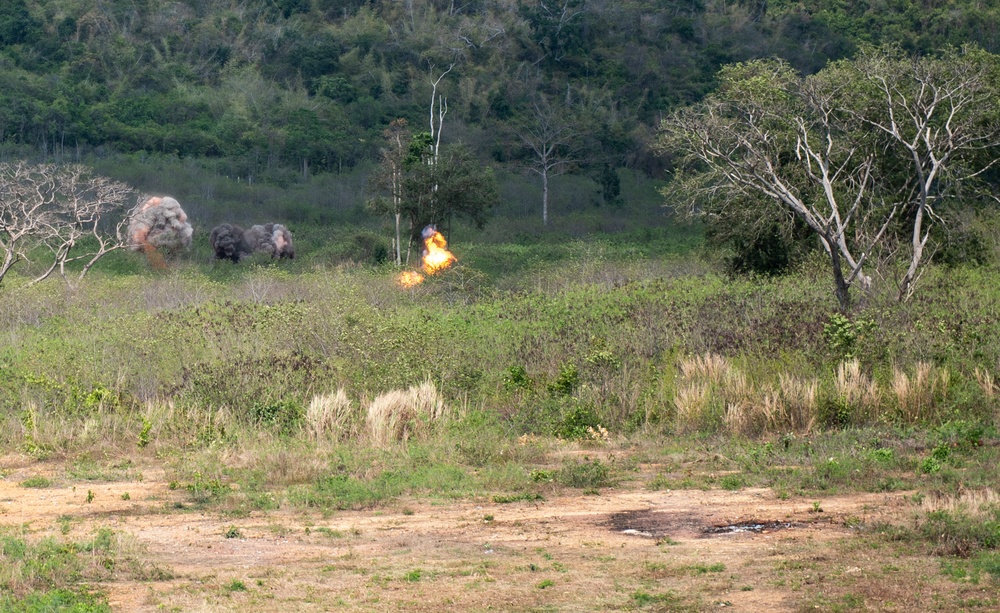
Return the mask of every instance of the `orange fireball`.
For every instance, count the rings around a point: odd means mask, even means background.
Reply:
[[[433,226],[427,226],[422,233],[424,240],[425,246],[423,254],[423,269],[429,274],[435,274],[448,268],[458,260],[451,252],[447,250],[447,242],[443,235]]]
[[[445,270],[457,262],[457,258],[447,249],[447,242],[443,235],[432,224],[422,230],[422,237],[424,241],[424,246],[422,258],[422,267],[426,274],[433,275]],[[416,271],[403,271],[396,278],[397,283],[404,288],[411,288],[423,282],[424,275]]]
[[[415,271],[404,271],[397,276],[397,283],[405,288],[413,287],[421,283],[424,279],[423,275]]]

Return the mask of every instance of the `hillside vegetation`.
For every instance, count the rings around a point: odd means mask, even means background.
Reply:
[[[0,160],[79,162],[134,189],[177,197],[195,229],[192,249],[161,260],[113,249],[83,278],[56,274],[36,284],[52,245],[37,241],[3,280],[0,299],[0,480],[43,466],[48,472],[19,480],[18,488],[60,487],[84,505],[51,526],[0,528],[0,610],[109,610],[102,586],[117,581],[166,582],[169,572],[144,559],[142,548],[102,524],[95,536],[69,535],[74,521],[100,523],[90,482],[142,482],[144,469],[163,477],[161,491],[141,503],[166,515],[199,511],[233,519],[221,539],[242,539],[238,521],[294,510],[303,522],[418,499],[536,505],[566,492],[593,497],[617,487],[654,491],[738,489],[810,505],[819,523],[825,496],[895,493],[892,514],[839,518],[841,557],[782,558],[774,582],[792,605],[836,611],[882,604],[886,592],[920,579],[922,590],[895,596],[903,609],[994,610],[1000,570],[1000,513],[996,504],[1000,441],[1000,236],[991,198],[993,149],[976,149],[967,166],[984,169],[975,188],[923,183],[929,251],[904,292],[897,260],[914,208],[890,193],[912,189],[908,164],[873,155],[852,183],[823,185],[830,200],[859,186],[877,185],[871,211],[891,212],[885,220],[834,237],[852,246],[875,234],[885,247],[864,253],[870,283],[838,303],[829,258],[802,225],[753,194],[730,192],[727,212],[699,221],[678,211],[713,212],[674,180],[681,159],[657,136],[661,118],[686,105],[696,112],[723,96],[768,106],[768,74],[794,84],[816,75],[834,88],[862,47],[890,44],[900,66],[914,53],[947,59],[946,46],[975,42],[991,86],[997,79],[992,53],[1000,50],[1000,9],[973,2],[533,1],[241,0],[177,1],[6,0],[0,7]],[[393,265],[392,192],[378,189],[388,170],[443,168],[453,158],[461,179],[481,178],[491,202],[437,213],[458,264],[410,289],[396,282],[401,268],[417,268],[417,247]],[[252,255],[236,263],[215,258],[207,238],[212,225],[286,223],[296,242],[292,261]],[[616,606],[704,610],[703,594],[652,593],[673,577],[661,566],[635,570],[623,554],[615,567],[634,574]],[[791,164],[803,133],[786,130],[772,159],[795,180],[813,171]],[[265,577],[248,588],[249,575],[210,596],[223,608],[245,591],[265,600]],[[561,167],[546,167],[531,139],[555,126]],[[841,162],[865,145],[884,153],[888,142],[853,124]],[[405,578],[364,577],[368,605],[393,581],[418,584],[422,571],[409,569]],[[878,574],[852,571],[861,546],[880,555]],[[551,170],[552,219],[543,225],[541,168]],[[491,546],[476,544],[477,574],[487,585]],[[737,570],[729,568],[710,598],[732,592]],[[552,577],[529,585],[532,595],[563,580],[554,562]],[[194,576],[182,598],[199,599],[208,589]],[[683,185],[704,187],[695,159]],[[423,195],[447,192],[431,173]],[[669,572],[720,573],[724,564]],[[409,130],[391,152],[392,126]],[[997,115],[977,105],[979,127]]]

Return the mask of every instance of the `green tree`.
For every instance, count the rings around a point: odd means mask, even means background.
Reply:
[[[764,204],[777,207],[799,218],[816,235],[830,259],[837,301],[844,310],[850,306],[849,288],[856,283],[866,292],[872,288],[871,266],[877,260],[902,262],[905,270],[899,282],[898,299],[907,298],[919,273],[933,220],[939,220],[955,185],[993,165],[1000,133],[996,120],[998,57],[976,49],[949,52],[935,58],[913,58],[891,50],[868,50],[857,59],[839,62],[810,77],[802,77],[781,61],[757,61],[727,66],[719,74],[721,89],[698,104],[681,110],[661,124],[660,151],[681,152],[689,179],[673,183],[673,190],[687,190],[689,207],[711,217],[731,207]],[[910,237],[908,248],[894,241],[897,224],[904,224]]]
[[[470,222],[479,228],[483,226],[499,202],[499,192],[495,176],[491,168],[484,168],[482,163],[467,147],[460,145],[451,145],[440,148],[435,164],[426,164],[429,147],[421,160],[408,163],[403,180],[402,212],[409,221],[411,243],[417,239],[425,226],[433,224],[441,228],[447,228],[455,217]]]

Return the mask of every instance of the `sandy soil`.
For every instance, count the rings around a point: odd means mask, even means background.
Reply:
[[[884,545],[849,526],[906,518],[906,493],[780,500],[770,490],[648,491],[638,481],[594,495],[565,495],[531,503],[498,504],[488,501],[397,500],[383,509],[329,513],[284,509],[237,518],[182,507],[187,492],[170,488],[160,467],[142,467],[142,480],[105,483],[68,481],[62,466],[0,458],[0,526],[27,526],[33,535],[82,540],[102,526],[133,536],[145,547],[144,558],[168,572],[169,579],[144,581],[113,580],[101,585],[114,609],[125,611],[322,611],[340,609],[372,611],[488,611],[699,610],[733,609],[738,611],[859,610],[962,610],[962,604],[989,597],[983,586],[958,584],[941,577],[937,560]],[[49,488],[20,487],[25,478],[45,474],[53,479]]]

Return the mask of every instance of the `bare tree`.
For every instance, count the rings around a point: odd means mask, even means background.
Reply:
[[[778,205],[804,222],[818,237],[831,262],[837,300],[844,310],[850,305],[849,289],[855,282],[867,293],[873,286],[866,264],[876,253],[891,250],[894,225],[906,220],[912,235],[907,268],[897,296],[902,300],[908,297],[923,259],[934,198],[945,195],[945,170],[964,152],[974,152],[997,144],[997,127],[984,120],[997,97],[986,74],[997,60],[984,52],[950,55],[936,59],[908,59],[883,51],[869,51],[858,60],[841,62],[805,79],[781,61],[757,61],[725,67],[720,74],[721,89],[698,105],[684,109],[662,123],[659,147],[662,151],[681,151],[696,180],[677,183],[690,191],[689,205],[702,213],[764,200]],[[994,162],[988,158],[983,166],[964,166],[973,176]],[[970,103],[983,110],[974,113]]]
[[[397,266],[402,266],[401,234],[401,225],[403,210],[404,165],[406,164],[411,142],[411,136],[405,119],[399,118],[392,121],[387,129],[382,132],[386,140],[386,147],[382,149],[380,167],[371,180],[372,187],[383,194],[388,193],[388,197],[376,197],[368,202],[369,207],[380,213],[393,214],[395,225],[394,259]]]
[[[579,131],[566,113],[551,105],[546,99],[539,97],[533,103],[531,117],[516,128],[517,135],[530,151],[533,160],[529,166],[531,171],[539,175],[542,180],[542,212],[543,224],[547,225],[549,209],[550,178],[563,174],[572,168],[578,161]]]
[[[0,266],[0,282],[15,264],[29,260],[36,253],[48,253],[51,261],[30,283],[36,283],[48,277],[56,269],[66,279],[68,263],[84,262],[77,278],[82,279],[98,260],[108,253],[124,246],[124,228],[128,217],[124,207],[133,197],[133,192],[127,185],[94,174],[89,168],[79,165],[35,165],[20,162],[0,164],[0,248],[3,252],[3,262]]]

